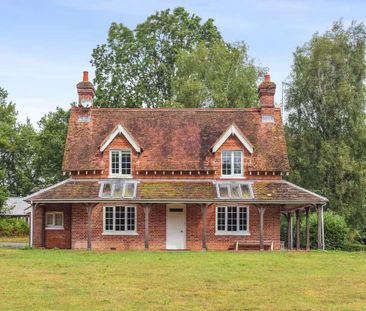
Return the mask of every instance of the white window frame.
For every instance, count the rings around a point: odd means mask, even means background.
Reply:
[[[216,206],[215,217],[216,217],[215,222],[215,235],[223,235],[242,236],[250,236],[249,224],[250,210],[249,206],[245,205],[232,205],[228,204],[226,205],[218,205]],[[236,207],[237,209],[237,216],[238,214],[237,221],[237,231],[228,231],[227,229],[228,223],[228,207]],[[239,214],[240,216],[239,209],[242,208],[246,208],[247,214],[247,222],[246,224],[247,230],[239,230],[240,219]],[[218,230],[218,209],[221,208],[225,208],[225,230]]]
[[[54,211],[50,212],[52,211],[45,213],[45,229],[48,230],[63,230],[64,228],[64,213],[62,212]],[[61,225],[57,225],[55,224],[56,214],[58,214],[62,215],[62,223]],[[49,216],[51,215],[53,220],[53,224],[49,225],[47,223],[47,217]]]
[[[244,154],[243,150],[222,150],[221,155],[221,178],[240,178],[244,176]],[[224,175],[223,172],[223,156],[224,152],[231,152],[231,174],[228,175]],[[240,152],[241,154],[241,173],[239,174],[235,174],[234,171],[234,153],[236,152]]]
[[[126,205],[120,204],[122,205],[105,205],[103,208],[103,231],[102,235],[138,235],[137,230],[137,207],[134,205],[129,205],[131,204]],[[134,218],[135,224],[135,230],[125,230],[123,231],[119,230],[115,230],[115,221],[116,207],[123,207],[126,209],[130,207],[134,208],[135,212],[134,214],[135,216],[135,220]],[[113,230],[107,230],[105,229],[106,221],[106,208],[108,207],[112,207],[113,209]],[[125,228],[127,228],[127,214],[126,212],[125,223]]]
[[[119,199],[117,198],[127,199],[131,199],[136,198],[137,192],[138,181],[129,181],[131,180],[123,182],[122,187],[122,195],[123,196],[119,197],[114,196],[115,188],[116,183],[108,181],[104,181],[100,182],[101,186],[100,185],[99,196],[100,198]],[[134,184],[134,191],[133,196],[127,197],[125,195],[127,184]],[[103,191],[106,184],[109,184],[111,187],[111,197],[103,196]]]
[[[227,181],[223,182],[216,182],[216,189],[217,197],[220,199],[239,199],[246,200],[253,199],[254,197],[254,195],[251,182],[232,182]],[[231,184],[238,184],[239,186],[240,197],[232,197],[231,192]],[[244,185],[248,186],[251,198],[243,198],[241,186]],[[226,185],[228,189],[228,197],[222,197],[220,193],[220,185]]]
[[[133,158],[133,154],[131,149],[110,149],[109,154],[109,177],[128,178],[132,178],[132,168]],[[123,151],[127,151],[130,152],[131,166],[131,173],[129,174],[122,174],[122,158],[121,154]],[[119,163],[120,173],[112,173],[112,153],[114,152],[119,152]]]

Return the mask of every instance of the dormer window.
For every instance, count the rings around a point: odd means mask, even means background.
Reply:
[[[224,150],[222,153],[221,170],[222,176],[229,177],[238,177],[243,176],[243,152],[241,151],[231,151],[233,150],[228,151]]]
[[[131,172],[131,150],[111,150],[110,153],[110,175],[114,177],[114,176],[131,177],[132,173]]]

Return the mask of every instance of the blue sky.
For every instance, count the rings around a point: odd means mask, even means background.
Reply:
[[[276,100],[281,101],[281,82],[287,78],[290,72],[293,52],[297,47],[310,39],[313,33],[326,31],[336,19],[342,18],[347,25],[353,20],[365,22],[366,16],[366,1],[299,1],[279,0],[275,1],[263,0],[252,1],[240,0],[211,1],[195,0],[186,1],[150,0],[56,0],[40,1],[0,0],[0,86],[9,91],[9,98],[16,103],[20,121],[24,121],[28,115],[34,125],[45,114],[59,106],[67,108],[69,103],[76,100],[75,84],[81,80],[83,70],[89,70],[92,78],[95,72],[90,63],[92,49],[98,45],[105,42],[108,29],[112,22],[121,22],[132,29],[148,16],[158,10],[183,6],[190,12],[197,14],[204,19],[212,17],[227,42],[243,40],[249,45],[249,54],[261,65],[269,68],[272,79],[278,86]]]

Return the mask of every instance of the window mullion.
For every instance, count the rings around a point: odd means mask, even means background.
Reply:
[[[240,207],[236,206],[237,220],[237,231],[240,231]]]
[[[117,207],[113,206],[113,214],[112,212],[113,217],[112,215],[113,219],[112,223],[113,225],[113,231],[115,231],[115,229],[116,225],[115,227],[116,219],[116,208]]]
[[[129,231],[128,228],[128,207],[125,206],[124,208],[125,220],[125,231]]]
[[[119,173],[121,176],[122,172],[122,151],[119,151]]]
[[[231,175],[234,175],[234,151],[231,151]]]
[[[228,229],[228,210],[226,205],[225,210],[225,230],[227,233]]]

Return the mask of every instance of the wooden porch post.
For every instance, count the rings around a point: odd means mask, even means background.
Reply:
[[[288,239],[288,244],[287,246],[288,250],[292,250],[293,246],[292,239],[292,216],[291,212],[288,212],[287,215],[288,229],[287,227]]]
[[[260,219],[260,251],[263,251],[264,249],[264,217],[265,207],[262,206],[258,207],[258,208]]]
[[[149,248],[149,216],[151,208],[149,204],[145,204],[143,205],[144,209],[145,220],[144,227],[144,246],[145,250],[148,250]]]
[[[207,222],[206,218],[207,212],[207,204],[202,204],[201,207],[202,226],[202,250],[206,251],[207,250],[206,235],[206,228]]]
[[[41,232],[40,247],[45,247],[45,222],[46,224],[45,218],[46,210],[45,206],[42,206],[42,210],[41,225]]]
[[[306,207],[305,209],[306,215],[306,250],[309,251],[310,249],[310,222],[309,215],[310,207]]]
[[[92,204],[87,204],[85,205],[87,212],[87,250],[91,250],[92,248],[92,213],[93,207],[96,205]]]
[[[317,207],[318,225],[318,249],[323,250],[323,239],[322,235],[323,231],[322,225],[323,227],[322,220],[322,213],[323,207],[322,205],[318,205]]]
[[[298,210],[296,210],[296,250],[300,250],[300,211]]]

